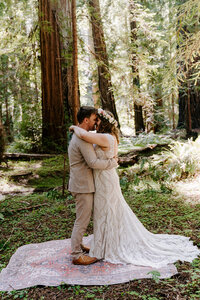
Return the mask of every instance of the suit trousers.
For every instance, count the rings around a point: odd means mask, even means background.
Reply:
[[[73,258],[78,259],[82,253],[81,245],[84,233],[85,233],[91,217],[93,207],[94,193],[73,193],[71,194],[75,197],[76,205],[76,218],[72,232],[71,241],[71,248],[72,252],[71,254]]]

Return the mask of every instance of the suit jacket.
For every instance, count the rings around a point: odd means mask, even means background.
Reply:
[[[92,169],[110,169],[118,166],[118,165],[115,159],[110,159],[106,160],[98,159],[94,150],[93,145],[82,140],[74,134],[73,135],[69,145],[68,151],[70,167],[70,175],[68,187],[69,191],[77,193],[90,193],[95,192],[95,188]]]

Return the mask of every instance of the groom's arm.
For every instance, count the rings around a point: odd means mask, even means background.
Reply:
[[[118,163],[117,163],[116,159],[113,158],[104,160],[102,159],[98,159],[94,150],[93,145],[83,141],[82,140],[79,144],[79,147],[82,154],[88,166],[93,169],[102,169],[102,170],[106,169],[110,169],[118,167]]]

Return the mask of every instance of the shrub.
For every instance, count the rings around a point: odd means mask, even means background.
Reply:
[[[154,155],[152,163],[155,169],[161,169],[163,174],[168,175],[162,177],[170,177],[171,180],[179,179],[185,177],[193,175],[200,170],[200,137],[198,137],[194,142],[190,139],[186,142],[175,141],[170,145],[170,149],[165,151],[160,155]]]

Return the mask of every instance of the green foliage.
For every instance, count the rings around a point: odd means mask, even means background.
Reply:
[[[130,138],[122,137],[120,138],[119,151],[120,155],[121,153],[125,153],[130,150],[138,149],[138,147],[145,147],[149,145],[159,144],[157,145],[166,144],[170,144],[173,140],[170,135],[170,133],[164,135],[162,134],[155,134],[151,132],[151,133],[148,134],[144,133],[139,134],[137,137],[128,137]]]
[[[0,220],[4,220],[4,217],[2,213],[0,213]]]
[[[13,194],[4,198],[1,202],[1,213],[4,215],[4,219],[0,219],[1,233],[2,238],[0,243],[1,255],[1,262],[0,269],[5,268],[11,256],[19,246],[29,243],[37,243],[55,239],[64,239],[70,237],[75,218],[74,209],[75,205],[73,197],[67,192],[63,198],[56,182],[54,184],[47,192],[40,191],[27,195]],[[1,299],[7,299],[41,299],[41,293],[44,298],[49,298],[50,292],[52,297],[56,296],[62,299],[119,299],[123,298],[144,299],[148,300],[156,299],[174,298],[179,294],[182,298],[195,300],[199,298],[200,259],[195,259],[192,264],[186,263],[177,263],[178,275],[173,278],[165,279],[160,279],[158,273],[151,273],[154,280],[150,279],[146,280],[134,280],[128,283],[112,286],[71,286],[63,284],[58,287],[34,287],[18,291],[6,292],[0,292]],[[143,189],[135,190],[135,185],[132,179],[135,174],[140,179],[140,172],[132,172],[131,168],[122,169],[120,177],[124,196],[131,208],[147,229],[154,233],[166,233],[190,236],[197,245],[200,245],[199,227],[200,213],[199,205],[192,206],[185,203],[179,198],[174,198],[173,194],[165,191],[154,190],[150,186]],[[61,171],[63,166],[63,156],[58,156],[39,162],[34,161],[28,162],[9,162],[10,170],[2,170],[3,177],[8,177],[18,170],[32,170],[34,176],[39,176],[38,185],[42,175],[44,175],[43,187],[49,188],[49,183],[51,177],[55,181],[55,173],[52,171]],[[92,234],[92,225],[90,224],[87,233]],[[62,180],[61,172],[56,175]],[[162,292],[162,298],[160,296]]]
[[[168,144],[172,142],[172,138],[171,140],[170,136],[165,135],[161,135],[152,133],[147,134],[143,133],[141,134],[139,134],[134,145],[136,146],[143,147],[148,146],[146,145],[156,144],[160,145],[161,144]]]
[[[156,283],[158,283],[160,279],[158,278],[162,275],[157,271],[150,271],[152,272],[148,272],[147,274],[151,274],[152,275],[152,279],[155,280]]]
[[[200,147],[199,138],[194,141],[190,140],[186,141],[173,141],[169,133],[163,140],[162,135],[154,136],[156,135],[151,135],[151,139],[149,138],[145,139],[145,135],[141,135],[137,138],[123,138],[119,148],[121,153],[125,153],[128,150],[134,150],[138,149],[138,145],[145,146],[153,144],[154,142],[165,145],[157,150],[151,151],[156,154],[147,153],[149,154],[139,154],[139,163],[125,169],[121,168],[118,171],[121,177],[120,181],[122,189],[126,190],[130,181],[134,184],[133,188],[135,191],[139,191],[147,189],[153,189],[165,194],[171,193],[175,181],[191,177],[198,173],[200,169]]]
[[[189,140],[186,142],[181,142],[177,141],[172,143],[170,146],[170,150],[165,151],[160,155],[154,155],[152,163],[153,169],[160,173],[161,179],[171,178],[169,180],[175,180],[183,178],[194,175],[196,173],[200,170],[200,137],[195,141]]]
[[[16,137],[14,141],[10,144],[8,145],[7,150],[8,152],[13,153],[17,152],[24,153],[28,153],[39,152],[42,150],[41,139],[40,139],[37,141],[34,140],[29,137],[25,137],[22,135],[19,136],[21,137]]]
[[[1,45],[0,58],[0,65],[1,69],[0,76],[0,108],[2,116],[2,122],[6,125],[5,128],[9,140],[16,137],[16,142],[19,146],[22,140],[30,140],[29,149],[22,144],[22,149],[32,151],[38,151],[37,143],[40,143],[41,135],[41,114],[40,67],[40,63],[38,59],[39,55],[39,32],[37,24],[37,1],[22,1],[10,0],[0,7],[1,11],[0,30],[0,41]]]
[[[185,82],[188,76],[190,77],[190,81],[195,85],[197,84],[200,77],[200,64],[199,60],[200,42],[199,44],[200,38],[200,28],[199,21],[198,17],[200,12],[200,4],[198,0],[189,0],[187,1],[183,1],[184,3],[181,2],[181,4],[178,9],[178,14],[177,21],[178,25],[177,32],[177,39],[179,47],[177,54],[177,58],[179,63],[178,75],[181,81]]]

